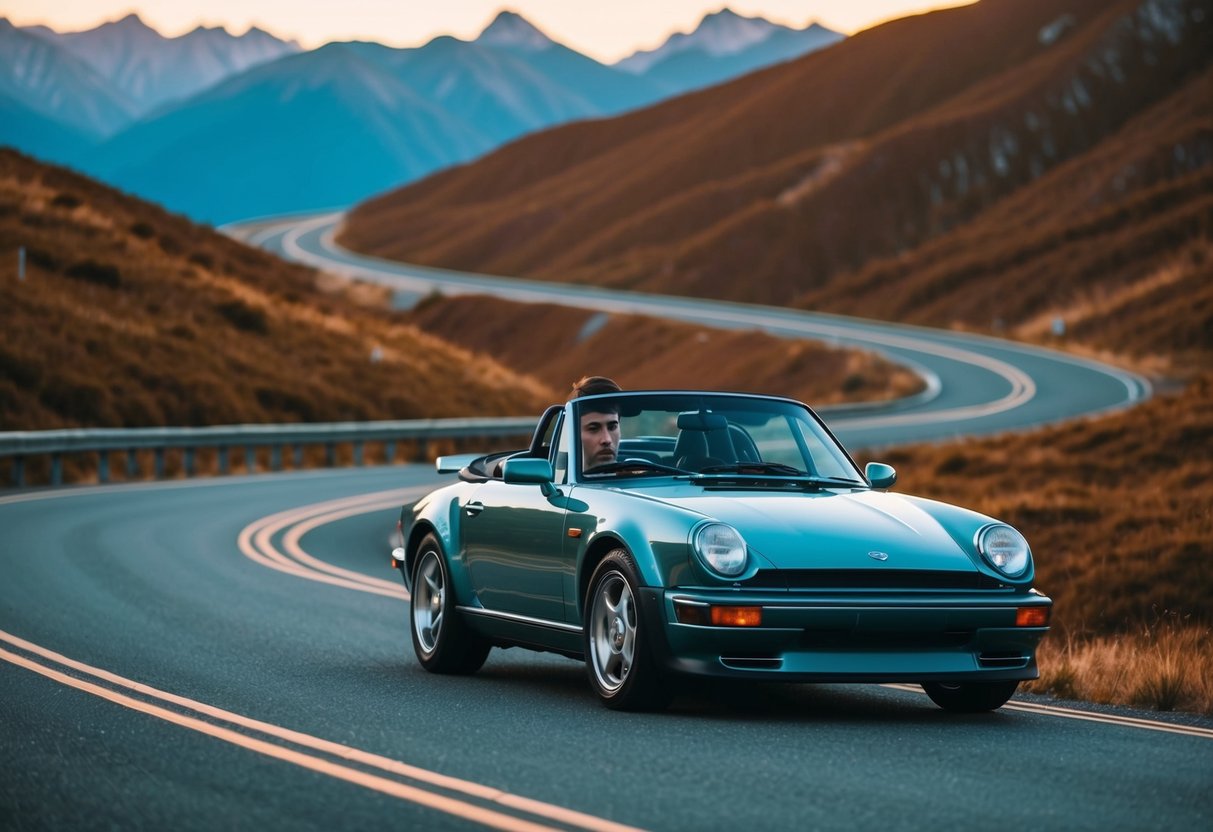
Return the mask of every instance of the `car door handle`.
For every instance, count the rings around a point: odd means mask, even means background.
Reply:
[[[465,510],[468,516],[473,516],[477,515],[485,509],[484,504],[478,501],[473,501],[465,505]]]

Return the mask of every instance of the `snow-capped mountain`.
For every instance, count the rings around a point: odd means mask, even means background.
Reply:
[[[653,50],[639,51],[615,64],[617,68],[637,74],[645,73],[656,64],[678,53],[691,50],[718,57],[735,54],[764,41],[777,29],[785,28],[760,17],[751,18],[739,15],[726,7],[718,12],[706,15],[694,31],[688,33],[678,32],[673,34],[659,47]]]
[[[815,23],[800,30],[773,23],[760,17],[745,17],[726,8],[705,16],[693,33],[674,33],[657,49],[637,52],[615,64],[616,68],[645,77],[665,87],[668,94],[677,94],[721,82],[757,69],[797,57],[844,39],[844,35]]]
[[[188,97],[222,80],[259,64],[300,50],[298,44],[281,40],[255,27],[243,35],[235,36],[220,28],[199,27],[179,37],[166,38],[146,24],[133,12],[120,20],[107,23],[90,30],[71,33],[57,33],[45,27],[30,27],[32,33],[59,45],[92,67],[114,87],[136,104],[139,115],[167,102]]]
[[[503,9],[475,41],[484,46],[515,49],[534,52],[546,50],[555,45],[553,41],[518,13]]]

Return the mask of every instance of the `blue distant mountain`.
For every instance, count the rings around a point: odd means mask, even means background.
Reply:
[[[101,178],[199,220],[218,223],[242,217],[348,204],[391,185],[408,181],[435,169],[472,158],[492,146],[489,138],[432,104],[379,65],[361,56],[358,44],[330,44],[315,51],[285,58],[244,73],[125,131],[101,147],[87,169]]]
[[[27,111],[41,123],[47,120],[91,141],[112,134],[133,120],[137,111],[136,105],[84,61],[37,35],[14,26],[6,19],[0,19],[0,94],[11,101],[5,111],[15,118]],[[6,118],[4,134],[34,133],[32,124],[24,127]]]
[[[465,162],[525,133],[575,119],[607,115],[654,101],[663,93],[650,82],[604,66],[549,39],[517,15],[505,11],[472,43],[442,36],[417,49],[394,49],[375,43],[339,43],[264,64],[154,114],[106,142],[86,166],[89,173],[199,220],[217,223],[261,215],[348,205],[455,163]]]
[[[13,64],[11,78],[26,78],[26,65],[48,67],[46,88],[0,84],[0,141],[42,158],[68,163],[117,186],[202,221],[220,223],[261,215],[348,205],[446,167],[472,159],[522,135],[573,120],[614,115],[749,69],[763,43],[763,61],[804,48],[801,34],[760,20],[720,14],[705,18],[702,37],[648,56],[644,72],[606,66],[554,41],[514,12],[501,12],[473,42],[442,36],[416,49],[395,49],[376,43],[334,43],[309,52],[255,29],[238,38],[218,29],[199,29],[178,38],[164,38],[133,15],[86,32],[61,34],[39,26],[22,29],[0,24],[0,45],[21,45],[22,62]],[[50,112],[39,103],[59,99],[72,103]]]
[[[36,146],[44,159],[71,166],[79,166],[95,150],[96,140],[91,134],[75,128],[35,110],[5,93],[0,93],[0,145],[20,148]]]

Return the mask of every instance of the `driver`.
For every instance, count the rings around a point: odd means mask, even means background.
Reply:
[[[620,423],[618,405],[612,402],[595,403],[584,405],[580,418],[580,432],[582,447],[583,470],[589,470],[615,461],[620,439]]]
[[[607,401],[587,403],[580,411],[580,430],[583,470],[588,470],[616,461],[620,437],[619,404]],[[576,397],[621,392],[619,385],[609,378],[593,376],[583,378],[573,385],[572,396]]]

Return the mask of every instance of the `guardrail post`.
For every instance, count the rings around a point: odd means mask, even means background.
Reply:
[[[428,443],[426,437],[420,437],[417,443],[415,461],[421,463],[428,461]]]
[[[245,461],[246,473],[251,474],[255,473],[256,469],[256,447],[251,445],[245,445]]]
[[[18,488],[24,488],[25,484],[24,463],[24,456],[14,456],[12,466],[12,475],[14,486]]]
[[[186,447],[183,452],[184,455],[183,462],[184,473],[186,478],[190,478],[194,476],[195,462],[195,449],[191,447]]]
[[[128,479],[134,479],[138,474],[138,462],[136,450],[132,448],[127,450],[126,474]]]
[[[62,473],[62,455],[59,453],[53,453],[51,456],[51,484],[57,486],[61,485],[63,480]]]
[[[303,444],[295,444],[293,447],[293,467],[300,470],[303,466]]]
[[[394,461],[396,450],[396,442],[393,440],[386,440],[384,447],[384,464],[391,465]]]
[[[108,452],[104,450],[98,452],[98,479],[100,483],[105,484],[109,482],[110,478],[110,465]]]
[[[335,449],[335,444],[331,442],[327,442],[325,445],[325,451],[326,467],[335,467],[336,460]]]
[[[154,450],[154,478],[158,480],[163,479],[165,475],[165,448],[159,447]]]
[[[354,441],[353,446],[353,458],[355,466],[360,467],[363,465],[363,443],[360,441]]]
[[[228,475],[230,471],[230,459],[229,448],[226,446],[218,446],[217,450],[218,464],[218,473],[221,475]]]
[[[281,471],[283,467],[283,458],[282,447],[280,444],[276,444],[271,447],[271,469],[274,471]]]

